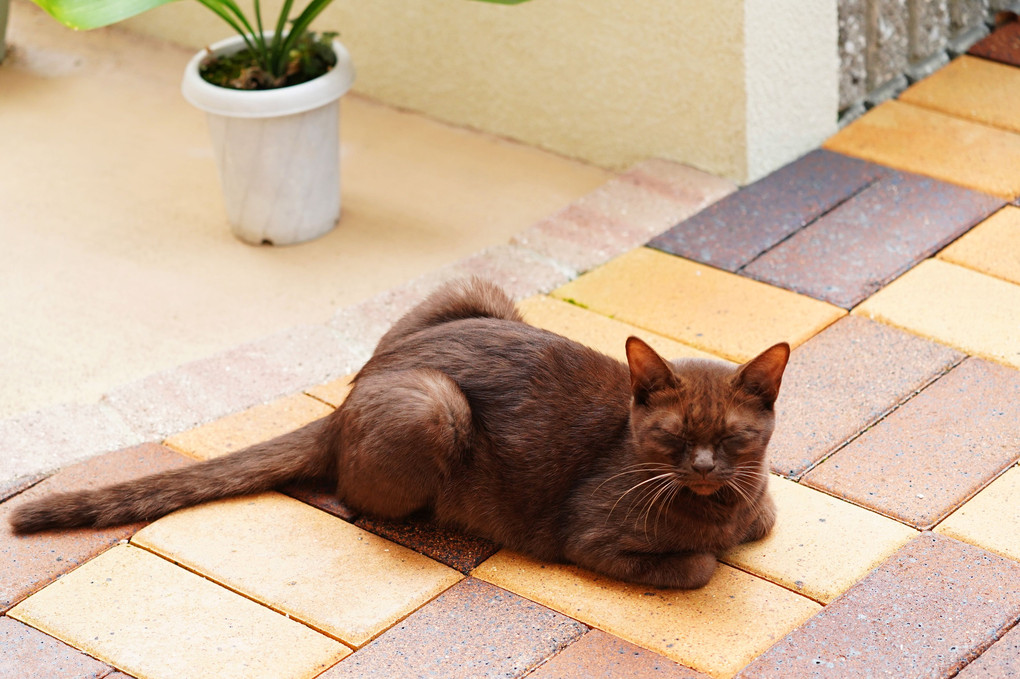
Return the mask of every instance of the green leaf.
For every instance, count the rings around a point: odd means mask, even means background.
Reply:
[[[34,0],[40,7],[66,26],[79,30],[86,30],[109,25],[134,16],[175,0]]]

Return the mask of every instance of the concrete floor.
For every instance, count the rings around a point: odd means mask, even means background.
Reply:
[[[116,29],[72,33],[24,0],[13,0],[8,35],[11,53],[0,69],[0,238],[0,419],[62,403],[89,403],[116,386],[299,324],[323,322],[341,308],[490,245],[497,244],[606,181],[609,172],[490,136],[454,128],[348,94],[342,104],[343,215],[338,229],[315,242],[286,248],[250,247],[229,235],[204,116],[181,99],[178,82],[190,52]]]

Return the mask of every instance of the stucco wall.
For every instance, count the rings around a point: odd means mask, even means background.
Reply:
[[[838,15],[836,1],[818,0],[745,0],[745,62],[747,179],[762,177],[779,165],[806,153],[835,131],[839,99]]]
[[[482,129],[606,167],[619,169],[651,156],[670,158],[744,183],[818,144],[835,128],[837,82],[835,0],[537,0],[511,7],[461,0],[341,0],[330,5],[315,26],[338,29],[359,70],[355,90],[391,104],[415,110],[452,123]],[[132,28],[197,47],[229,34],[229,30],[197,3],[173,3],[128,22]]]

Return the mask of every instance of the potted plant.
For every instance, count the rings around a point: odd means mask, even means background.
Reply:
[[[230,25],[236,35],[202,50],[187,63],[181,89],[187,101],[206,112],[231,227],[236,237],[251,244],[293,244],[319,237],[334,228],[340,216],[339,99],[353,84],[354,70],[348,53],[334,33],[313,34],[308,27],[332,0],[311,0],[297,13],[291,0],[285,0],[273,26],[264,26],[259,0],[254,0],[253,23],[234,0],[197,0]],[[33,0],[67,27],[89,29],[111,24],[174,0]],[[518,4],[527,0],[481,0],[499,4]]]
[[[2,63],[6,55],[6,28],[8,19],[9,5],[9,0],[0,0],[0,63]]]

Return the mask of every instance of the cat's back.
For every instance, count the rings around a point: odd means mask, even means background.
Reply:
[[[432,369],[449,376],[465,395],[475,420],[487,438],[509,454],[529,456],[541,451],[568,458],[579,449],[606,448],[608,439],[618,437],[629,416],[629,374],[626,367],[618,361],[560,335],[515,321],[490,318],[462,319],[429,328],[408,337],[369,361],[362,374],[399,370]]]

